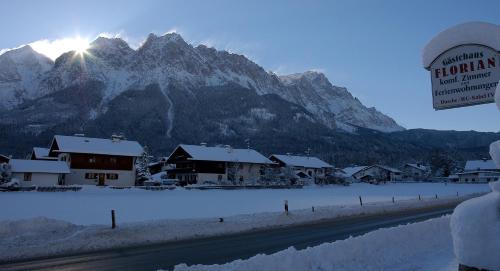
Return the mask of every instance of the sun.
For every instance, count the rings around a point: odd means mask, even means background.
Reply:
[[[76,38],[68,39],[68,42],[71,44],[68,44],[68,47],[75,51],[78,55],[82,56],[87,53],[87,51],[90,45],[90,42],[86,39],[79,37],[74,37]]]

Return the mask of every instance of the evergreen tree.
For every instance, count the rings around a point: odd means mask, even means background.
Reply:
[[[1,165],[0,163],[0,185],[9,182],[11,179],[11,169],[10,165],[6,163],[2,163]]]
[[[150,157],[149,152],[147,147],[144,147],[144,152],[143,152],[141,157],[137,158],[136,163],[136,185],[143,185],[145,181],[148,181],[152,179],[151,174],[148,167],[150,159]]]

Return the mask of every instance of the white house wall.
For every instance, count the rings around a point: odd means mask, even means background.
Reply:
[[[110,170],[81,169],[71,169],[71,173],[66,175],[65,180],[65,184],[70,185],[98,185],[98,179],[86,179],[85,176],[86,173],[109,174],[118,174],[118,179],[114,180],[105,179],[105,185],[122,187],[131,186],[135,186],[135,171]]]
[[[249,183],[253,183],[259,180],[261,176],[260,173],[261,164],[254,164],[246,163],[244,164],[239,164],[242,166],[237,168],[236,175],[236,183],[239,183],[240,177],[243,177],[243,183],[247,184]],[[219,177],[221,182],[228,182],[228,175],[227,173],[230,169],[226,167],[226,174],[206,173],[179,173],[175,176],[179,179],[185,180],[186,176],[195,175],[197,176],[197,183],[202,184],[206,182],[210,182],[219,183]]]
[[[32,181],[24,181],[24,173],[14,173],[13,172],[12,177],[18,179],[21,187],[40,186],[53,186],[58,185],[59,175],[60,174],[48,173],[32,173],[31,180]]]

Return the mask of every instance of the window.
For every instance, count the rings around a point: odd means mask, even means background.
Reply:
[[[107,173],[106,175],[106,179],[111,180],[117,180],[119,175],[115,173]]]
[[[96,158],[94,157],[90,158],[89,159],[89,163],[96,163]]]
[[[85,175],[85,179],[97,179],[97,173],[86,173]]]
[[[24,173],[24,181],[29,182],[31,181],[32,177],[32,173]]]
[[[116,164],[117,162],[117,158],[113,157],[112,158],[111,156],[110,161],[112,164]]]

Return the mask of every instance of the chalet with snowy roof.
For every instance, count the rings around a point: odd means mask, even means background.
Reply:
[[[60,161],[65,161],[70,167],[71,173],[66,176],[65,180],[65,184],[80,184],[101,185],[124,186],[133,186],[135,183],[135,160],[142,155],[144,151],[142,146],[138,142],[126,140],[119,136],[114,136],[110,139],[93,138],[82,136],[69,136],[55,135],[49,149],[49,157],[55,157]]]
[[[297,175],[303,179],[308,178],[314,180],[318,179],[325,178],[327,174],[331,173],[334,168],[333,166],[327,163],[316,157],[304,156],[297,156],[288,154],[284,155],[274,154],[268,158],[273,162],[278,164],[283,169],[287,168],[291,168],[295,171]]]
[[[457,174],[459,178],[459,182],[469,183],[485,183],[495,181],[500,179],[500,169],[496,165],[493,160],[484,159],[480,160],[471,160],[467,161],[463,172]]]
[[[471,171],[496,171],[500,172],[500,169],[498,168],[493,160],[483,159],[481,160],[470,160],[466,161],[466,166],[465,164],[464,172]]]
[[[429,177],[430,173],[430,168],[419,163],[407,163],[403,168],[403,178],[407,180],[417,181],[421,181],[425,180]]]
[[[352,175],[354,179],[360,180],[364,182],[376,183],[385,182],[400,181],[402,178],[402,173],[400,170],[386,166],[382,165],[374,165],[363,168]]]
[[[354,166],[352,167],[347,167],[342,170],[344,173],[344,177],[347,181],[354,182],[358,182],[361,180],[356,178],[357,176],[361,176],[356,174],[369,166]]]
[[[55,157],[50,157],[49,154],[49,150],[48,148],[34,147],[30,156],[30,160],[57,160],[57,158]]]
[[[20,186],[24,187],[35,186],[52,186],[64,183],[65,175],[71,173],[67,163],[62,161],[33,160],[11,159],[9,162],[10,168],[11,166],[12,178],[18,179]]]
[[[201,184],[205,183],[218,184],[250,184],[259,181],[264,174],[265,167],[273,165],[272,161],[253,149],[236,149],[229,146],[221,147],[210,147],[205,144],[199,145],[190,145],[180,144],[170,155],[166,161],[170,164],[175,164],[175,168],[167,170],[168,177],[177,179],[184,184]]]
[[[0,164],[4,163],[8,163],[10,159],[10,157],[3,155],[0,154]]]

